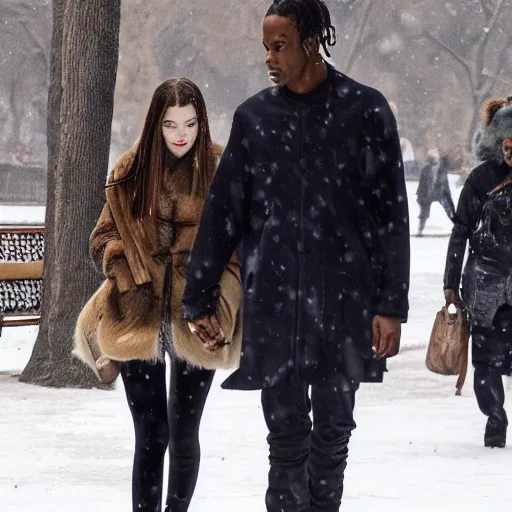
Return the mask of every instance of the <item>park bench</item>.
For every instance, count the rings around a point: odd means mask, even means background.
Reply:
[[[3,327],[10,327],[32,325],[39,325],[40,315],[44,246],[44,226],[38,225],[14,225],[0,225],[0,336]]]

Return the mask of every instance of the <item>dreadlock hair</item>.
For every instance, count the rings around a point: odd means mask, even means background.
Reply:
[[[133,160],[125,176],[115,181],[110,182],[107,187],[116,186],[122,184],[128,188],[133,201],[132,206],[132,214],[137,220],[155,213],[161,179],[164,170],[166,156],[169,151],[166,147],[162,132],[163,119],[168,108],[176,106],[183,107],[191,104],[195,107],[199,131],[194,147],[189,152],[195,152],[196,164],[194,172],[198,172],[197,190],[191,192],[201,197],[205,197],[215,169],[215,156],[211,138],[205,101],[198,87],[192,82],[185,78],[167,80],[158,86],[153,95],[141,135],[138,142]]]
[[[330,11],[322,0],[274,0],[267,12],[265,16],[276,15],[289,18],[294,21],[298,29],[300,35],[301,41],[311,37],[318,37],[321,45],[327,57],[331,57],[327,47],[336,45],[336,33],[335,28],[331,23]]]

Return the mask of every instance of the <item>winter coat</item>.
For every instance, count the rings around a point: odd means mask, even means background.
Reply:
[[[512,306],[512,220],[512,185],[502,186],[506,178],[511,175],[512,169],[505,164],[492,161],[486,161],[475,168],[468,177],[461,192],[457,208],[457,212],[448,248],[444,280],[445,289],[459,289],[466,246],[469,239],[469,253],[462,280],[462,296],[470,314],[472,325],[478,325],[485,328],[492,328],[494,317],[500,306],[506,304]]]
[[[284,87],[269,87],[245,102],[235,110],[230,138],[208,196],[188,268],[184,305],[185,316],[190,319],[215,311],[219,277],[234,248],[242,241],[243,250],[242,277],[244,293],[244,330],[240,368],[222,385],[227,389],[258,389],[273,385],[295,371],[307,382],[320,382],[340,372],[359,382],[364,378],[364,358],[371,358],[372,318],[377,314],[406,319],[408,314],[409,246],[408,207],[400,145],[394,117],[387,102],[379,92],[354,81],[328,66],[328,79],[309,94],[296,94]]]
[[[429,162],[423,165],[420,172],[420,177],[417,192],[416,191],[418,205],[429,205],[436,201],[438,201],[447,196],[451,197],[447,172],[446,162],[442,159],[439,164],[437,178],[434,182],[433,169],[433,164]]]
[[[107,278],[83,309],[77,321],[74,354],[88,364],[96,372],[96,360],[102,355],[114,361],[143,360],[155,360],[163,357],[162,337],[160,331],[165,312],[169,311],[170,333],[174,355],[199,367],[211,369],[237,367],[239,358],[241,338],[240,308],[242,295],[239,264],[235,254],[226,262],[226,269],[222,272],[220,317],[222,327],[230,344],[214,353],[206,351],[199,340],[189,329],[183,317],[181,298],[184,290],[187,259],[198,227],[204,199],[190,193],[194,188],[192,165],[193,158],[184,158],[178,166],[165,172],[159,211],[169,211],[171,233],[166,236],[167,224],[151,217],[138,222],[131,215],[131,201],[123,185],[106,188],[107,201],[90,238],[90,251],[93,262]],[[118,158],[108,181],[118,180],[126,175],[136,150],[132,150]],[[168,282],[164,287],[167,262],[170,266]],[[220,157],[220,148],[216,147],[217,153]]]

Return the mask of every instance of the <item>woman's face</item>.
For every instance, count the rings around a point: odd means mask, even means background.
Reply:
[[[504,160],[509,167],[512,167],[512,138],[509,138],[504,140],[502,147],[504,158]]]
[[[172,154],[178,158],[183,157],[193,146],[197,138],[198,132],[198,123],[196,110],[192,103],[183,107],[175,106],[168,108],[164,116],[162,126],[162,133],[167,147]]]

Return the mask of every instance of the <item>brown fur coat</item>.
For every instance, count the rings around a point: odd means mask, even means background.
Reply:
[[[76,326],[74,355],[90,366],[99,378],[105,382],[113,382],[118,373],[116,361],[161,359],[163,355],[160,333],[164,312],[165,295],[164,284],[165,270],[164,257],[171,255],[170,309],[169,313],[172,351],[176,357],[186,360],[195,366],[210,369],[233,368],[238,365],[241,341],[241,310],[242,292],[238,259],[233,256],[225,271],[221,281],[221,295],[217,314],[228,344],[212,353],[205,350],[200,341],[189,329],[183,318],[181,300],[185,285],[186,264],[198,226],[203,206],[203,199],[189,194],[194,185],[189,183],[192,171],[189,166],[183,164],[167,175],[167,186],[162,188],[170,195],[163,201],[172,207],[172,245],[162,247],[157,222],[135,221],[130,213],[131,204],[123,186],[117,186],[106,188],[107,201],[90,238],[90,252],[92,260],[107,278],[81,311]],[[118,159],[108,180],[117,180],[125,175],[135,153],[133,149]],[[217,157],[221,152],[220,147],[215,146]]]

